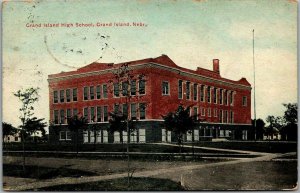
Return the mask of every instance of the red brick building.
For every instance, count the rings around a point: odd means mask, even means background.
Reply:
[[[214,138],[247,139],[251,128],[251,86],[245,78],[235,81],[224,78],[220,76],[219,59],[213,59],[213,70],[209,70],[198,67],[195,71],[177,66],[168,56],[163,55],[156,58],[150,58],[136,61],[126,62],[134,75],[144,74],[144,80],[135,81],[130,83],[131,89],[131,95],[134,95],[129,105],[125,105],[125,99],[120,92],[117,93],[110,82],[114,77],[112,70],[120,67],[122,63],[117,64],[101,63],[93,63],[73,71],[54,74],[48,76],[49,88],[49,96],[50,118],[51,125],[49,129],[51,141],[69,141],[73,140],[70,131],[68,130],[66,118],[78,114],[85,116],[91,124],[96,124],[99,129],[96,134],[85,130],[80,138],[83,143],[93,142],[95,138],[98,143],[115,143],[120,142],[120,135],[117,133],[111,133],[107,131],[108,127],[109,112],[112,112],[117,104],[121,110],[127,109],[130,117],[137,117],[138,121],[136,126],[137,130],[131,138],[132,142],[147,142],[174,141],[172,132],[165,132],[162,116],[176,109],[180,103],[185,106],[192,105],[191,113],[199,114],[199,118],[204,119],[194,131],[194,137],[188,134],[184,137],[187,141],[191,141],[193,137],[195,141]],[[142,93],[135,91],[142,88]],[[123,141],[126,141],[126,132],[124,132],[125,137]]]

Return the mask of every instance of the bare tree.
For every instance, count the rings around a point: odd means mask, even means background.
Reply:
[[[19,110],[21,115],[19,117],[22,123],[23,124],[18,127],[21,129],[21,137],[23,153],[23,171],[25,175],[25,143],[26,137],[25,137],[27,133],[26,130],[26,125],[28,121],[30,121],[33,114],[34,106],[33,108],[34,103],[38,101],[39,97],[38,92],[39,88],[31,88],[33,87],[22,90],[18,90],[17,92],[13,93],[21,102],[22,104],[21,108]]]
[[[120,66],[114,69],[113,70],[113,74],[114,78],[108,82],[112,87],[111,91],[115,97],[119,97],[122,95],[124,105],[122,111],[119,110],[121,101],[115,104],[115,110],[110,113],[111,119],[109,120],[110,124],[110,131],[116,131],[120,133],[120,139],[123,144],[123,131],[127,131],[127,144],[126,148],[127,152],[128,182],[128,191],[130,188],[130,179],[133,173],[130,176],[130,163],[129,150],[130,138],[131,134],[135,129],[134,124],[138,120],[136,114],[142,109],[136,106],[130,106],[136,109],[133,110],[134,114],[131,114],[131,118],[128,115],[129,104],[130,105],[133,98],[138,102],[142,97],[141,95],[145,94],[145,84],[146,82],[144,74],[140,74],[136,75],[134,74],[132,68],[131,70],[128,64],[129,63],[125,63]],[[144,111],[146,107],[145,103],[142,110]],[[139,85],[137,90],[136,84],[140,84]]]

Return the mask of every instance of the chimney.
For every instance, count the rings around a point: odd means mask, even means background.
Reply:
[[[219,66],[219,59],[213,59],[213,71],[219,74],[220,73]]]

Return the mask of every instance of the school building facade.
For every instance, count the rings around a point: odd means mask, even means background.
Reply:
[[[50,142],[71,142],[75,140],[67,124],[67,118],[76,115],[85,117],[88,121],[87,129],[80,131],[79,142],[86,143],[119,143],[122,136],[117,132],[113,133],[109,132],[109,112],[113,112],[116,107],[122,111],[128,111],[128,116],[137,119],[135,126],[136,130],[130,135],[130,141],[134,143],[161,142],[175,142],[175,137],[173,133],[165,130],[162,116],[176,110],[180,104],[186,107],[192,105],[191,113],[198,114],[201,121],[192,134],[186,133],[185,142],[193,141],[210,140],[216,138],[247,140],[251,131],[251,86],[245,78],[235,81],[221,77],[218,58],[213,60],[213,71],[198,67],[195,71],[176,65],[166,54],[155,58],[149,58],[141,60],[126,62],[134,77],[144,74],[144,79],[137,79],[129,83],[131,98],[130,103],[126,103],[126,98],[121,92],[117,92],[110,80],[115,79],[113,71],[125,63],[114,64],[110,63],[93,63],[73,71],[54,74],[48,76],[50,117],[49,138]],[[123,131],[123,141],[127,142],[127,133]],[[95,127],[96,131],[89,129]]]

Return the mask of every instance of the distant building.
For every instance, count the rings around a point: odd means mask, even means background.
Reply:
[[[15,142],[21,142],[21,136],[20,138],[19,133],[18,133],[14,135],[5,136],[4,138],[4,142],[6,143]]]
[[[134,75],[145,74],[145,81],[136,81],[130,83],[131,89],[131,95],[138,95],[143,97],[135,97],[127,107],[125,104],[125,100],[121,93],[115,91],[113,87],[108,81],[114,78],[111,70],[117,68],[123,64],[93,63],[73,71],[54,74],[48,76],[49,88],[49,100],[51,125],[49,128],[49,140],[53,142],[58,141],[63,141],[67,142],[73,140],[71,133],[67,127],[67,117],[79,114],[86,117],[89,121],[89,124],[97,124],[99,129],[96,138],[97,143],[116,143],[120,142],[120,137],[118,133],[111,134],[107,130],[108,126],[109,114],[117,107],[121,109],[128,109],[129,116],[135,117],[139,120],[136,126],[138,129],[131,138],[131,142],[148,142],[175,141],[174,135],[170,132],[167,132],[164,128],[162,116],[172,111],[176,110],[179,104],[186,106],[192,105],[191,113],[199,114],[199,118],[203,120],[195,130],[192,137],[189,133],[185,137],[185,141],[192,141],[193,136],[195,141],[204,140],[208,140],[212,138],[223,138],[245,140],[249,137],[249,131],[251,128],[251,86],[245,78],[235,81],[224,78],[220,76],[219,59],[213,59],[213,70],[209,70],[198,67],[195,71],[177,66],[168,56],[163,55],[156,58],[149,58],[141,60],[126,62],[132,70]],[[79,140],[83,143],[94,142],[94,132],[84,131]],[[140,93],[136,92],[136,88],[143,88],[144,92]],[[127,139],[125,131],[124,133],[124,142]]]

